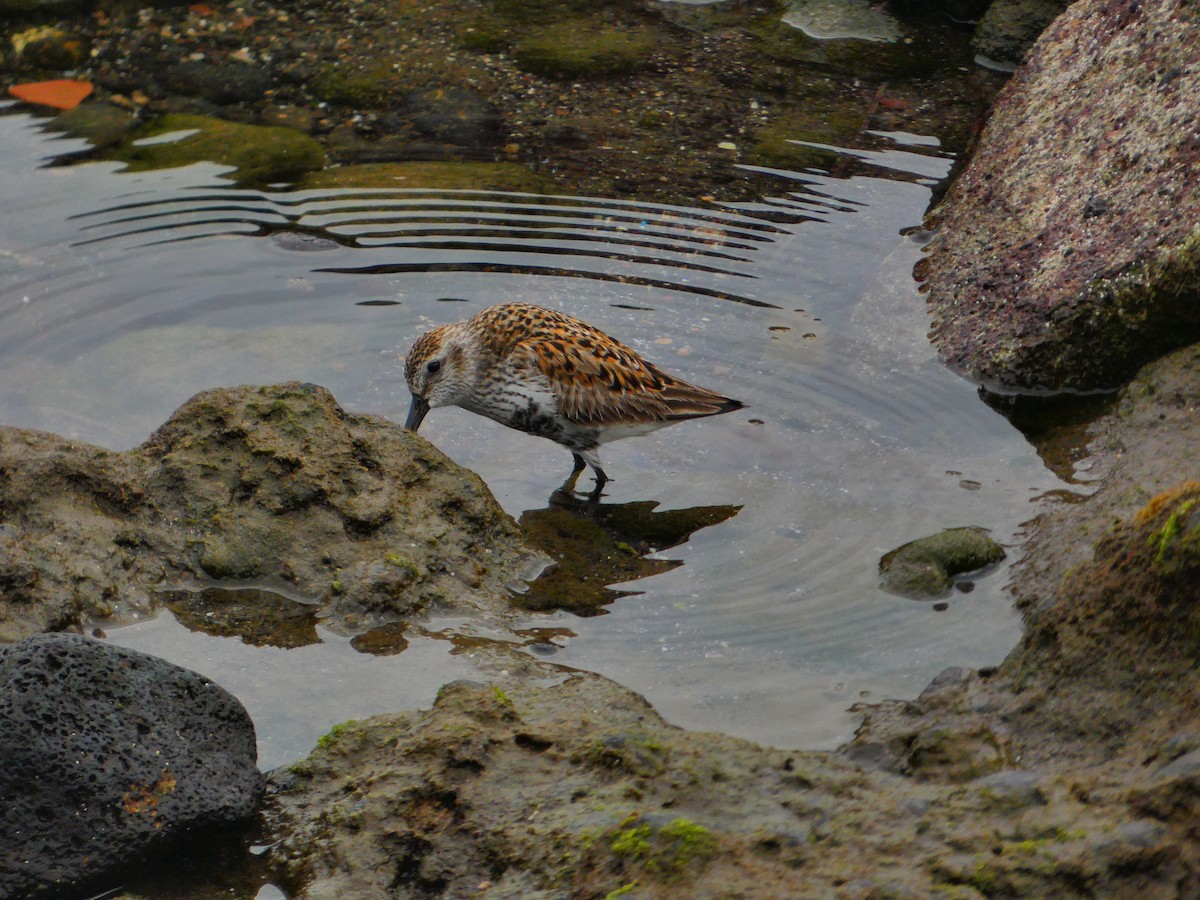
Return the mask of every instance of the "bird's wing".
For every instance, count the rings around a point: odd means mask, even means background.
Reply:
[[[656,422],[710,415],[740,407],[737,402],[667,375],[629,349],[596,330],[578,339],[566,339],[551,335],[538,335],[523,341],[512,350],[508,363],[516,368],[538,373],[548,381],[557,400],[560,414],[579,425],[609,425],[621,423]]]

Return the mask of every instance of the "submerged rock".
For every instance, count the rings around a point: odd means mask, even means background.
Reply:
[[[130,171],[168,168],[206,161],[235,167],[234,176],[239,183],[262,185],[296,179],[305,173],[320,169],[325,163],[325,152],[315,139],[286,127],[246,125],[206,116],[187,114],[171,114],[156,119],[113,152],[113,157],[127,163]]]
[[[255,730],[245,710],[233,696],[202,676],[153,657],[74,635],[39,635],[0,649],[0,809],[0,897],[30,896],[84,885],[186,835],[194,838],[244,821],[254,813],[262,794],[262,777],[256,768]]]
[[[585,19],[570,19],[534,28],[513,47],[513,59],[526,71],[554,78],[610,77],[628,74],[647,66],[657,39],[653,30],[645,27],[613,28],[595,20]]]
[[[37,432],[0,427],[0,521],[5,552],[0,558],[0,640],[12,640],[44,630],[80,627],[85,619],[119,618],[153,609],[157,592],[170,588],[269,586],[282,594],[315,603],[334,628],[351,631],[421,614],[432,605],[504,616],[510,607],[506,588],[536,555],[522,545],[515,522],[501,511],[478,477],[454,465],[423,439],[384,419],[346,414],[323,387],[296,384],[209,390],[187,402],[142,446],[120,454]],[[279,623],[285,631],[293,629],[290,612]],[[271,642],[256,625],[260,641]]]
[[[55,117],[46,127],[51,130],[62,131],[71,136],[85,139],[96,146],[109,147],[117,145],[137,128],[137,119],[128,112],[112,104],[101,102],[86,102]]]
[[[934,319],[932,334],[942,354],[952,366],[1002,388],[1057,390],[1111,388],[1130,376],[1143,362],[1200,337],[1200,309],[1194,298],[1200,271],[1200,180],[1195,177],[1200,151],[1188,124],[1200,120],[1200,72],[1194,66],[1200,9],[1176,0],[1079,0],[1046,30],[1023,66],[1000,95],[971,162],[932,217],[939,228],[918,271],[926,283]]]
[[[1042,32],[1069,4],[1069,0],[993,0],[976,29],[972,42],[973,47],[984,59],[980,61],[989,66],[1014,68],[1021,62]]]
[[[946,595],[955,585],[954,576],[978,570],[999,562],[1005,558],[1005,550],[990,537],[985,529],[973,527],[961,527],[943,530],[937,534],[915,540],[885,554],[880,561],[879,568],[883,587],[888,591],[915,598],[934,598]]]
[[[402,98],[396,108],[381,117],[381,124],[390,132],[400,132],[410,127],[428,139],[439,141],[473,155],[485,154],[491,157],[502,137],[503,120],[499,110],[477,92],[463,88],[451,87],[410,92]]]
[[[880,5],[873,5],[864,0],[793,0],[783,18],[785,23],[802,31],[810,37],[821,40],[856,40],[876,42],[893,42],[900,39],[901,31],[898,22]]]

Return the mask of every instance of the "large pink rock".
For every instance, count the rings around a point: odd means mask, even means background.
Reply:
[[[999,96],[972,161],[930,219],[939,228],[917,273],[925,281],[933,319],[932,336],[947,363],[995,388],[1023,390],[1084,390],[1113,387],[1165,350],[1200,339],[1200,8],[1178,0],[1078,0],[1046,30],[1023,66]]]

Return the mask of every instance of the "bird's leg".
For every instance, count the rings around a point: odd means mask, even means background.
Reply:
[[[588,498],[590,502],[594,503],[598,501],[602,495],[604,485],[610,480],[601,467],[592,463],[592,468],[595,475],[595,485]]]
[[[583,457],[578,453],[573,452],[574,466],[569,476],[560,489],[570,494],[574,491],[580,473],[585,469],[587,464]]]

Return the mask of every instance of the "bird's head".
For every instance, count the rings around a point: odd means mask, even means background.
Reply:
[[[421,336],[410,349],[405,360],[405,378],[412,394],[412,403],[405,426],[414,431],[418,429],[425,415],[431,408],[458,404],[471,393],[474,382],[474,373],[463,337],[454,325],[444,325]]]

